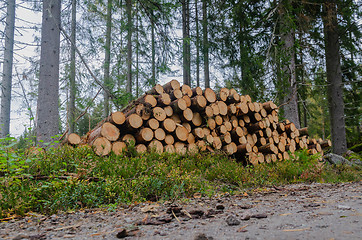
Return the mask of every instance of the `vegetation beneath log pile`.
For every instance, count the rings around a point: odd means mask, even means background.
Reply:
[[[318,155],[309,156],[306,151],[296,152],[294,159],[255,166],[244,166],[223,154],[210,154],[182,155],[165,153],[161,154],[153,153],[138,154],[133,148],[118,156],[112,154],[106,157],[98,157],[93,150],[86,146],[75,148],[66,146],[55,149],[50,148],[39,152],[35,155],[28,152],[17,151],[10,148],[1,147],[0,186],[0,217],[3,218],[13,214],[23,215],[30,211],[49,214],[59,211],[65,211],[83,208],[93,208],[98,207],[113,208],[143,201],[153,201],[176,200],[182,198],[192,197],[196,193],[200,193],[205,196],[212,196],[218,193],[224,193],[239,194],[244,192],[246,188],[285,184],[299,182],[332,182],[355,181],[361,180],[361,169],[357,167],[342,166],[334,167],[322,164]]]

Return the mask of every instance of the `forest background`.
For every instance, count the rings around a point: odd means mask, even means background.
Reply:
[[[2,71],[1,98],[1,138],[10,134],[19,136],[19,130],[10,133],[10,125],[23,125],[25,130],[20,133],[20,139],[35,135],[40,140],[47,141],[66,130],[83,135],[112,111],[119,109],[157,83],[161,83],[175,78],[191,86],[211,87],[216,90],[221,87],[235,88],[242,94],[249,94],[255,102],[272,100],[281,107],[281,115],[295,123],[299,127],[308,126],[310,135],[317,138],[332,138],[335,153],[343,153],[347,147],[361,142],[361,2],[352,0],[310,1],[279,0],[267,1],[225,1],[204,0],[200,1],[134,0],[82,0],[33,0],[8,0],[0,4],[1,67]],[[20,112],[20,122],[10,118]],[[35,18],[27,18],[26,12],[34,12]],[[42,22],[33,22],[36,17],[42,16]],[[83,112],[87,112],[77,121],[74,120]]]

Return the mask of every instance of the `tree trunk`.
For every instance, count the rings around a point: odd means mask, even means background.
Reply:
[[[283,86],[288,87],[287,93],[284,99],[285,106],[283,106],[284,113],[284,117],[292,122],[300,129],[300,124],[298,112],[298,103],[296,75],[295,50],[294,51],[295,41],[295,34],[292,21],[289,16],[293,13],[287,13],[286,9],[290,3],[290,0],[287,0],[281,7],[280,11],[284,17],[281,23],[281,39],[283,44],[282,49],[282,54],[283,62],[287,63],[282,68],[283,75],[282,78]]]
[[[155,57],[155,33],[154,12],[155,11],[151,10],[151,45],[152,57],[151,61],[152,63],[152,74],[151,85],[152,87],[156,85],[156,74]]]
[[[209,68],[209,56],[208,29],[207,2],[207,0],[203,0],[202,10],[203,14],[203,47],[204,67],[204,74],[205,88],[209,88],[210,87]]]
[[[11,95],[12,78],[13,56],[14,37],[15,21],[15,0],[9,0],[7,7],[7,12],[5,32],[5,44],[4,55],[3,74],[3,78],[1,88],[1,104],[0,127],[0,137],[5,137],[9,134],[10,122],[10,117]]]
[[[338,28],[337,15],[336,0],[326,1],[323,8],[324,14],[323,18],[325,41],[326,64],[328,88],[328,97],[330,116],[333,152],[337,154],[342,154],[347,151],[346,135],[344,113],[344,105],[342,84],[342,76],[339,49],[339,41]]]
[[[136,43],[136,98],[140,97],[139,96],[139,45],[140,45],[138,40]],[[136,30],[135,28],[136,34],[136,39],[140,38],[139,37],[139,14],[138,16],[139,8],[139,4],[137,1],[136,8]]]
[[[127,32],[128,30],[127,39],[127,79],[126,90],[130,95],[131,98],[132,94],[132,34],[133,30],[132,21],[132,0],[126,0],[126,5],[127,23]]]
[[[69,130],[69,134],[74,133],[75,127],[75,107],[76,85],[75,78],[76,70],[75,72],[76,51],[75,47],[76,39],[76,10],[77,0],[72,0],[72,9],[71,30],[71,53],[70,74],[70,80],[69,103],[68,112],[69,110],[68,120]]]
[[[119,44],[119,52],[117,58],[117,76],[118,74],[117,81],[117,91],[120,91],[122,88],[124,84],[122,82],[122,77],[124,73],[123,68],[123,64],[122,60],[124,57],[123,38],[123,33],[124,29],[120,28],[119,37],[120,37]],[[124,13],[123,9],[119,11],[121,21],[124,21]],[[120,0],[118,4],[121,6],[123,6],[123,0]]]
[[[104,83],[105,87],[109,90],[112,88],[111,85],[112,84],[110,80],[110,57],[111,39],[111,35],[112,15],[112,0],[108,0],[107,5],[106,26],[106,34],[105,39],[106,37],[105,48],[105,52],[104,73]],[[103,117],[107,117],[109,114],[110,110],[109,103],[109,99],[110,97],[107,91],[104,91],[104,108]]]
[[[43,9],[41,39],[41,51],[39,75],[38,100],[37,103],[37,141],[42,140],[45,142],[50,142],[52,137],[59,133],[59,109],[58,111],[59,103],[59,58],[60,36],[60,26],[61,20],[60,18],[61,0],[43,0]]]
[[[190,60],[190,34],[189,29],[190,31],[190,27],[189,20],[190,22],[189,15],[189,0],[183,0],[182,3],[182,15],[183,35],[183,84],[185,84],[190,85],[191,81],[190,70],[191,65]]]
[[[195,0],[195,14],[196,32],[196,43],[195,41],[196,49],[196,86],[199,87],[200,85],[200,58],[199,54],[200,50],[199,33],[199,26],[198,9],[198,0]]]

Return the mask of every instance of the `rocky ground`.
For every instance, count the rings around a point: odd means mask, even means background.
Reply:
[[[113,211],[87,210],[48,216],[33,214],[22,219],[16,219],[0,223],[0,239],[117,239],[121,238],[134,239],[231,239],[362,239],[362,211],[362,182],[334,184],[297,184],[265,189],[251,190],[239,196],[221,196],[210,199],[195,195],[193,199],[175,203],[145,203]]]

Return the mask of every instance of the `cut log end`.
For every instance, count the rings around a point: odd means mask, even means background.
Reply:
[[[180,89],[180,83],[176,80],[174,79],[164,85],[163,88],[165,92],[168,92],[172,90]]]
[[[170,118],[166,118],[162,123],[162,125],[163,129],[170,133],[175,131],[176,127],[176,124],[174,120]]]
[[[210,88],[206,88],[204,91],[204,95],[207,101],[211,103],[214,103],[216,100],[216,95],[214,91]]]
[[[183,126],[177,126],[175,132],[175,136],[178,140],[182,141],[186,141],[188,137],[189,131]]]
[[[147,152],[147,147],[143,144],[138,144],[138,146],[137,144],[135,148],[137,152],[137,153],[141,154]]]
[[[141,127],[143,123],[143,122],[142,118],[139,115],[135,114],[131,114],[130,116],[126,118],[126,123],[128,128],[135,129],[137,129]]]
[[[103,124],[101,128],[101,135],[106,138],[110,141],[115,141],[119,138],[120,134],[120,132],[118,128],[116,126],[109,122],[107,122]]]
[[[97,140],[96,138],[92,144],[93,147],[95,147],[95,153],[99,156],[104,156],[108,155],[111,151],[112,146],[110,141],[107,138],[103,137],[98,137]]]
[[[111,120],[114,124],[121,125],[124,123],[126,118],[124,113],[119,111],[115,112],[114,111],[111,115]]]
[[[137,142],[144,143],[144,142],[148,142],[152,140],[154,136],[154,133],[151,128],[145,127],[146,128],[142,128],[138,133],[137,131],[136,138]]]
[[[123,151],[125,151],[127,148],[127,144],[125,142],[119,141],[115,141],[117,142],[112,143],[112,151],[113,151],[115,155],[121,155]]]
[[[153,116],[156,120],[160,121],[164,121],[165,120],[167,116],[166,113],[163,108],[159,107],[154,107],[152,111],[153,111]]]
[[[129,145],[134,145],[136,144],[136,140],[134,136],[131,134],[128,134],[124,135],[121,139],[121,140]]]
[[[155,107],[157,105],[157,101],[155,97],[152,95],[146,95],[144,98],[145,103],[147,103],[151,105],[153,107]]]
[[[154,151],[160,154],[163,153],[164,148],[162,143],[161,142],[157,140],[153,140],[153,142],[152,140],[148,146],[148,150],[150,151]]]
[[[78,134],[74,133],[72,133],[68,135],[67,139],[68,143],[72,145],[76,145],[80,144],[81,140],[81,138]]]

